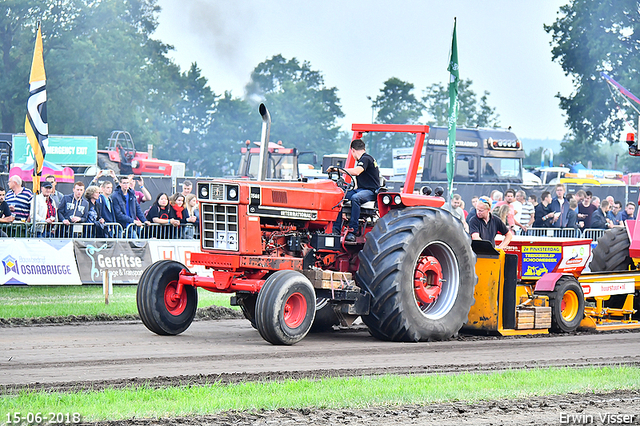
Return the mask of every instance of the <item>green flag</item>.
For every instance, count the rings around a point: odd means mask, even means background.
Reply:
[[[449,93],[450,99],[448,123],[448,145],[446,166],[448,182],[448,188],[449,196],[451,196],[453,191],[453,181],[455,170],[455,153],[456,131],[456,127],[458,111],[458,94],[459,70],[457,48],[456,25],[456,18],[454,18],[454,25],[450,58],[449,64],[447,69],[450,73]]]

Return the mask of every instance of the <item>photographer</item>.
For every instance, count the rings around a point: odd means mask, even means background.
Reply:
[[[140,205],[144,202],[153,200],[149,191],[145,187],[143,177],[141,176],[136,177],[136,176],[132,174],[128,176],[131,183],[131,188],[134,192],[137,200]],[[140,184],[140,191],[136,191],[136,183]]]

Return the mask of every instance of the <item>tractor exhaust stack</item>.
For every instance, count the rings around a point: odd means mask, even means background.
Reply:
[[[259,159],[258,180],[261,181],[265,181],[267,177],[268,157],[268,151],[270,131],[271,122],[271,118],[268,110],[262,102],[259,107],[259,111],[263,121],[262,125],[261,140]]]

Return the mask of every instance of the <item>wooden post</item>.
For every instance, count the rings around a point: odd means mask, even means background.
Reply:
[[[103,291],[105,298],[105,305],[109,305],[109,295],[112,294],[112,278],[111,274],[109,270],[103,270]]]

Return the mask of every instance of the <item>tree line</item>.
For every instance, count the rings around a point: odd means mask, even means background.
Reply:
[[[79,135],[97,135],[103,146],[112,129],[129,130],[139,150],[146,150],[147,144],[152,144],[157,157],[185,162],[189,173],[212,176],[230,175],[236,169],[240,150],[246,141],[259,139],[261,122],[256,104],[263,101],[269,107],[273,122],[271,138],[304,151],[311,150],[321,155],[345,150],[351,134],[340,129],[336,121],[343,116],[338,89],[326,85],[322,74],[306,61],[276,55],[255,66],[242,96],[237,97],[228,92],[215,94],[195,61],[188,70],[182,70],[167,56],[172,47],[153,38],[160,9],[156,0],[95,1],[91,0],[4,0],[0,13],[0,133],[22,133],[28,92],[28,79],[37,22],[42,21],[47,85],[50,134]],[[620,46],[615,52],[616,77],[633,92],[640,84],[631,79],[636,60],[630,55],[636,48],[623,28],[634,28],[636,17],[606,7],[594,0],[575,0],[560,9],[560,18],[544,29],[553,36],[552,55],[574,79],[577,91],[570,97],[558,96],[561,107],[566,111],[569,131],[560,154],[580,160],[594,152],[605,137],[615,134],[622,121],[612,115],[606,85],[592,82],[596,71],[589,68],[599,60],[595,51],[587,55],[588,61],[578,58],[574,46],[599,36],[612,38],[613,28]],[[377,123],[446,125],[449,97],[445,84],[432,84],[417,95],[412,83],[392,77],[383,82],[378,95],[372,101]],[[499,127],[499,116],[488,100],[489,93],[476,94],[469,79],[460,83],[458,126]],[[413,145],[413,140],[403,135],[379,134],[369,144],[369,149],[383,167],[391,167],[391,148]],[[638,3],[624,0],[625,6],[635,5],[637,11]],[[600,14],[607,17],[605,21],[598,21]],[[594,166],[602,159],[594,157]]]

